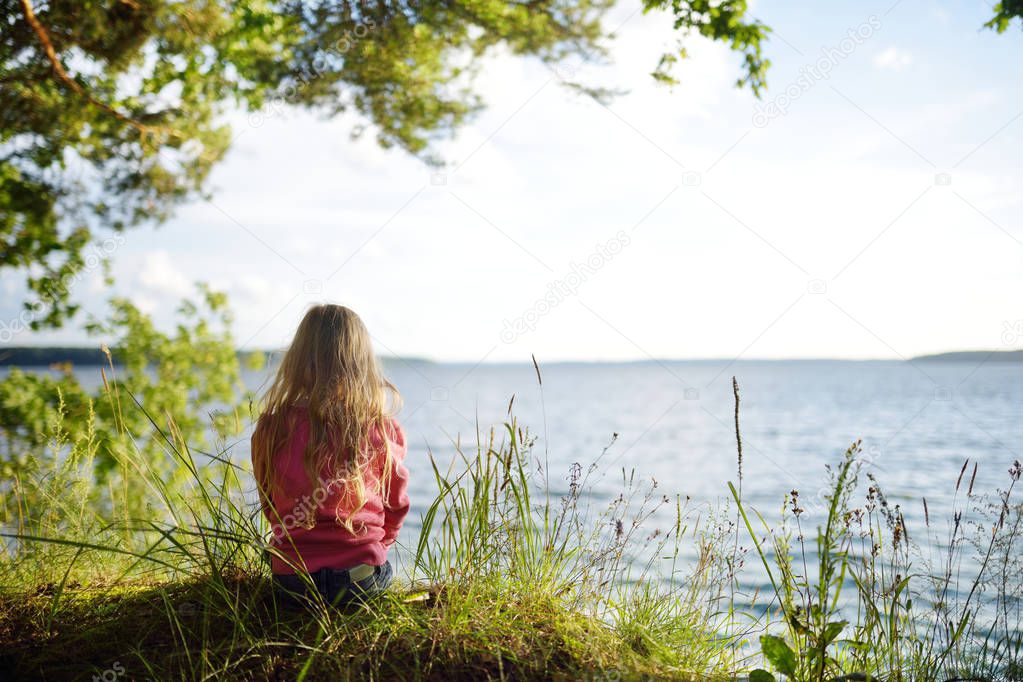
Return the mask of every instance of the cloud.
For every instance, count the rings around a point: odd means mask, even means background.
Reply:
[[[138,286],[137,294],[150,294],[153,299],[166,297],[177,298],[186,297],[194,291],[191,279],[182,272],[177,263],[169,252],[165,250],[145,251],[141,257],[135,280]]]
[[[913,55],[907,51],[892,46],[874,56],[873,62],[874,66],[881,70],[902,71],[913,62]]]

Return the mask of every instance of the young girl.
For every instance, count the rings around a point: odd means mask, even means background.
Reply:
[[[305,315],[269,389],[252,440],[252,457],[262,508],[272,528],[272,569],[276,585],[289,595],[302,594],[313,586],[329,603],[337,603],[383,591],[391,581],[392,573],[386,552],[395,541],[409,508],[407,468],[402,464],[407,450],[402,429],[392,415],[401,405],[396,388],[384,378],[372,350],[369,334],[360,318],[350,309],[336,305],[319,305]]]

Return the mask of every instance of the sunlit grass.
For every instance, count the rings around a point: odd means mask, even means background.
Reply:
[[[0,666],[25,679],[78,679],[92,675],[130,679],[727,679],[750,674],[752,679],[856,680],[1020,679],[1020,506],[1011,498],[1019,467],[988,509],[961,474],[955,488],[963,494],[941,573],[914,563],[902,516],[872,480],[864,500],[857,498],[860,473],[855,444],[834,466],[823,526],[804,529],[798,495],[790,496],[788,518],[774,525],[749,508],[733,486],[735,509],[695,511],[635,472],[621,471],[620,495],[599,501],[587,494],[603,454],[589,466],[553,473],[510,413],[503,428],[480,432],[447,463],[430,457],[436,494],[423,517],[408,577],[372,603],[335,609],[321,603],[290,611],[276,602],[270,588],[266,524],[251,501],[252,475],[232,460],[227,444],[207,453],[194,453],[173,426],[147,414],[168,461],[155,463],[131,446],[132,434],[123,429],[121,455],[99,484],[92,467],[99,447],[86,428],[73,442],[56,419],[47,450],[34,453],[34,468],[4,490],[6,557],[0,568]],[[759,558],[773,592],[757,597],[755,613],[736,605],[742,554]],[[980,576],[962,579],[969,515],[980,525]],[[128,395],[111,394],[122,410],[146,411]],[[551,493],[550,476],[566,475],[568,493]]]

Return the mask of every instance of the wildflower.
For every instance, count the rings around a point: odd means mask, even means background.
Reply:
[[[877,487],[872,484],[868,489],[866,500],[866,507],[868,512],[872,512],[876,507],[876,502],[879,491]]]
[[[798,517],[802,514],[805,510],[799,506],[798,501],[799,494],[798,490],[793,490],[790,492],[791,500],[791,508],[794,515]]]
[[[955,487],[957,493],[958,491],[964,474],[967,466],[969,462],[969,457],[964,462],[957,480],[956,486]]]
[[[854,523],[858,523],[862,527],[862,509],[857,508],[855,509],[849,510],[844,513],[844,524],[847,529]]]
[[[579,481],[581,477],[581,465],[576,462],[571,465],[570,470],[569,497],[574,499],[578,497],[580,488]]]
[[[890,590],[886,590],[886,594],[893,594],[897,590],[898,586],[902,579],[901,573],[896,573],[893,580]]]

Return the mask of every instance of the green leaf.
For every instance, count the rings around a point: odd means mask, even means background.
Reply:
[[[749,682],[776,682],[776,678],[770,673],[762,669],[756,669],[749,674]]]
[[[820,642],[821,646],[826,646],[836,639],[848,623],[844,620],[835,622],[828,623],[821,638]]]
[[[787,676],[792,677],[795,675],[796,662],[796,655],[784,640],[780,637],[772,635],[762,635],[760,639],[763,654],[773,667]]]
[[[792,614],[789,619],[789,622],[792,628],[798,633],[804,635],[808,633],[808,627],[801,619],[801,615],[798,611]]]

